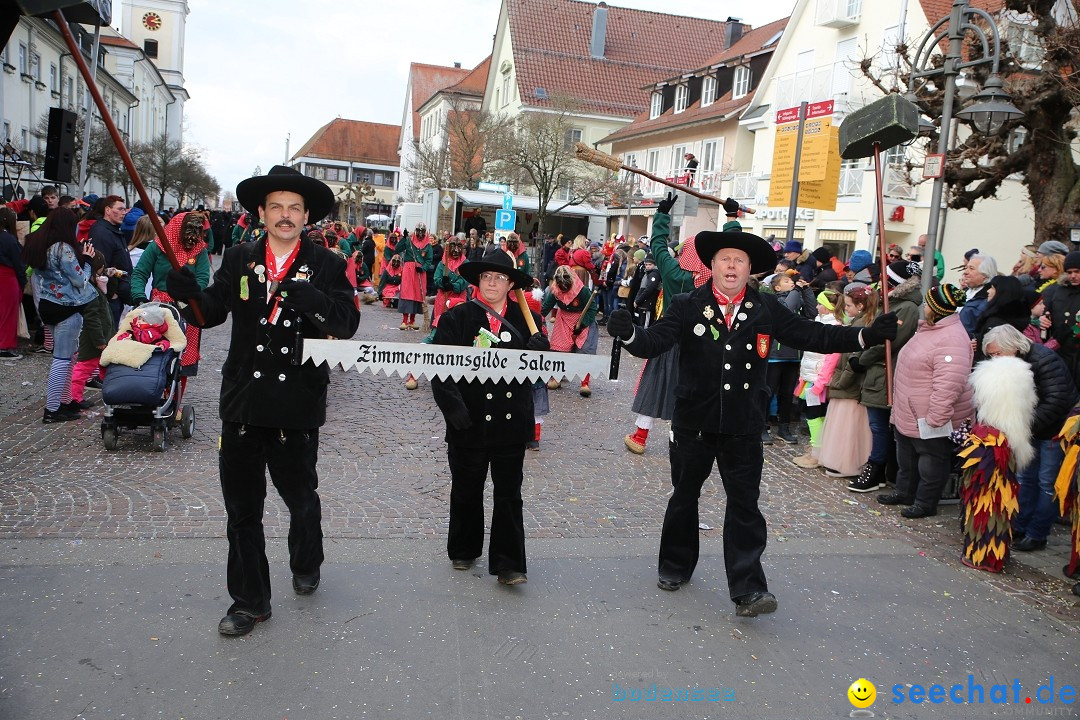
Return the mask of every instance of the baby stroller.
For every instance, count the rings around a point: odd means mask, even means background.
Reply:
[[[120,324],[120,331],[110,342],[102,356],[102,364],[109,363],[102,382],[102,397],[104,409],[101,431],[104,446],[109,451],[117,450],[119,430],[150,427],[153,451],[161,452],[165,450],[168,432],[178,424],[183,439],[192,437],[195,425],[194,408],[184,403],[177,419],[177,409],[181,407],[180,358],[186,344],[184,337],[185,324],[175,306],[151,301],[132,310]]]

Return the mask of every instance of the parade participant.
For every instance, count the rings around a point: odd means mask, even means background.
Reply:
[[[412,237],[400,243],[399,252],[402,262],[402,280],[399,293],[399,309],[403,318],[399,330],[419,330],[420,326],[416,322],[416,314],[423,314],[426,291],[427,271],[434,268],[432,247],[425,223],[420,223],[416,227]]]
[[[192,270],[201,289],[209,284],[211,272],[207,243],[203,239],[203,215],[196,213],[177,213],[166,226],[165,231],[170,247],[179,263]],[[166,291],[166,278],[172,266],[159,238],[155,235],[154,240],[142,254],[132,274],[133,304],[138,305],[148,300],[142,294],[148,283],[151,288],[149,299],[157,302],[172,303],[174,298]],[[188,323],[185,332],[187,343],[181,356],[181,399],[186,389],[187,378],[197,374],[200,351],[201,330],[193,323]]]
[[[194,274],[186,268],[168,272],[166,290],[176,300],[195,303],[203,316],[202,328],[216,327],[232,315],[230,348],[222,369],[220,410],[219,473],[228,521],[229,554],[227,580],[233,603],[217,627],[222,635],[243,635],[271,616],[271,588],[262,523],[266,470],[290,512],[289,551],[294,591],[305,596],[318,588],[323,557],[321,515],[316,466],[320,428],[325,422],[329,368],[301,362],[304,338],[351,337],[360,322],[343,258],[300,237],[303,226],[328,214],[334,202],[333,193],[324,183],[285,166],[274,166],[267,175],[247,178],[236,187],[237,198],[245,207],[256,208],[267,232],[261,240],[228,248],[210,286],[202,291]],[[190,305],[182,311],[189,322],[196,322]]]
[[[400,289],[402,269],[400,256],[393,255],[385,265],[380,281],[379,292],[384,307],[397,309],[398,304],[398,294]]]
[[[635,328],[628,311],[618,309],[609,320],[608,333],[625,341],[627,352],[640,357],[656,357],[679,345],[681,351],[669,450],[674,490],[667,507],[660,544],[658,587],[672,592],[690,579],[698,561],[699,539],[698,498],[715,461],[728,498],[723,533],[729,594],[740,617],[774,612],[778,601],[768,589],[760,559],[767,542],[766,523],[757,504],[764,456],[759,438],[764,429],[767,362],[772,338],[800,349],[825,353],[846,351],[881,343],[895,335],[896,317],[887,313],[869,327],[861,329],[819,324],[788,311],[773,297],[747,286],[751,274],[766,273],[775,267],[775,252],[763,238],[744,232],[702,232],[695,237],[695,249],[702,264],[712,269],[712,282],[671,300],[661,318],[649,329]]]
[[[643,454],[654,419],[671,420],[674,409],[674,392],[678,382],[679,349],[677,345],[667,353],[647,361],[640,375],[631,410],[638,414],[634,432],[624,437],[624,445],[632,453]],[[670,212],[677,198],[673,192],[658,204],[653,220],[652,251],[661,276],[662,288],[659,305],[660,318],[667,306],[676,295],[690,291],[707,283],[710,277],[710,269],[700,261],[695,250],[695,238],[691,237],[684,242],[677,260],[667,251]],[[644,251],[638,250],[644,259]]]
[[[390,263],[390,259],[395,255],[398,254],[397,245],[401,237],[401,233],[398,229],[394,229],[387,237],[382,253],[382,268],[384,269]]]
[[[451,474],[451,488],[447,550],[454,569],[467,570],[482,553],[484,536],[484,486],[490,465],[494,496],[487,569],[501,584],[516,585],[527,581],[521,489],[526,444],[534,435],[533,387],[529,382],[445,380],[431,380],[434,398],[445,418],[448,462]],[[517,269],[509,254],[500,252],[460,265],[460,274],[479,291],[476,297],[447,311],[440,319],[434,339],[435,344],[469,346],[490,342],[499,349],[549,350],[549,343],[541,333],[531,335],[519,304],[508,299],[511,289],[531,287],[532,278]],[[482,331],[496,338],[479,337]]]
[[[515,264],[518,269],[526,274],[531,276],[531,262],[527,251],[517,232],[512,232],[507,236],[506,243],[506,250],[514,256],[515,260]]]
[[[578,277],[568,266],[560,266],[555,272],[553,283],[546,291],[541,306],[541,315],[546,317],[552,310],[556,310],[550,341],[552,349],[561,352],[578,352],[595,355],[599,336],[596,323],[597,306],[595,299]],[[590,376],[586,375],[581,384],[579,394],[583,397],[591,397]]]
[[[437,290],[434,302],[431,333],[422,341],[426,343],[432,343],[440,316],[449,308],[466,301],[468,297],[468,283],[457,271],[465,261],[464,248],[464,233],[450,237],[447,249],[435,270],[433,285]],[[418,386],[418,381],[412,373],[408,373],[405,382],[406,389],[415,390]]]

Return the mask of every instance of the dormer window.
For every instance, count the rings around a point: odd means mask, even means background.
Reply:
[[[748,66],[743,65],[735,68],[732,94],[733,100],[747,95],[751,87],[752,73]]]
[[[676,86],[675,93],[674,113],[681,113],[687,109],[689,92],[687,84],[681,84]]]
[[[652,94],[650,108],[650,118],[656,118],[661,115],[663,108],[663,95],[661,91],[657,91]]]
[[[704,107],[712,104],[716,100],[717,80],[716,76],[712,75],[704,76],[703,82],[701,106]]]

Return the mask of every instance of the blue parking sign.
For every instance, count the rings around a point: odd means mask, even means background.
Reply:
[[[501,209],[496,211],[495,216],[495,229],[501,231],[513,231],[516,226],[516,211]]]

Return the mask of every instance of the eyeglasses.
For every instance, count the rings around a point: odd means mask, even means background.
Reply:
[[[505,274],[494,272],[483,272],[480,276],[480,281],[491,282],[509,282],[510,278]]]

